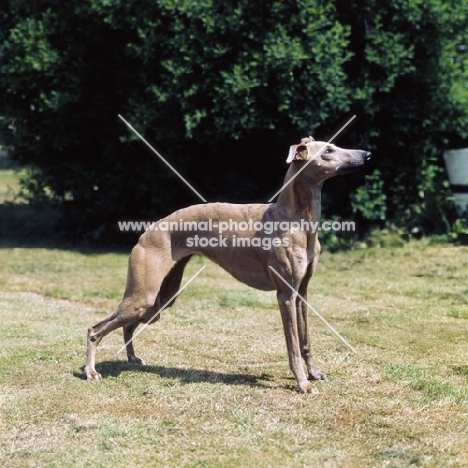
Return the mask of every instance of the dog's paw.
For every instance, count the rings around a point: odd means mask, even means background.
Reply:
[[[128,356],[128,361],[131,363],[139,365],[145,365],[145,361],[141,358],[135,355],[131,356]]]
[[[308,378],[312,380],[324,381],[328,381],[328,379],[326,375],[316,369],[313,369],[315,370],[309,372],[309,374]]]
[[[307,384],[299,385],[299,388],[300,392],[306,394],[306,393],[315,394],[320,394],[319,390],[309,382],[305,383]]]
[[[88,381],[101,381],[102,379],[102,378],[101,374],[94,370],[91,370],[85,369],[85,371],[87,378]]]

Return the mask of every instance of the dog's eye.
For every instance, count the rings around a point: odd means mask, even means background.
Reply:
[[[334,151],[330,148],[327,148],[322,154],[321,158],[326,161],[329,161],[333,159],[333,158],[334,157],[330,156],[333,152]]]

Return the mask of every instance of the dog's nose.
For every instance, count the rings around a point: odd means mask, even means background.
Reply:
[[[367,162],[371,159],[372,155],[372,153],[367,151],[364,151],[363,154],[363,158],[365,162]]]

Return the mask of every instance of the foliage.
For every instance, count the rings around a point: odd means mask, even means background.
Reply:
[[[165,166],[155,161],[141,142],[116,116],[121,114],[144,135],[210,200],[263,201],[278,188],[286,168],[284,162],[288,146],[309,134],[325,140],[354,113],[356,122],[337,141],[338,145],[368,148],[376,154],[369,173],[337,179],[327,184],[324,211],[325,216],[355,216],[366,230],[378,219],[424,233],[446,231],[451,222],[450,199],[441,160],[442,149],[466,143],[468,123],[468,54],[459,53],[468,42],[468,6],[464,1],[457,5],[441,0],[345,1],[304,0],[283,2],[187,0],[106,0],[62,1],[59,6],[49,0],[11,0],[0,18],[0,88],[3,95],[0,118],[3,142],[15,146],[14,158],[31,167],[25,186],[34,200],[46,199],[62,207],[70,226],[100,233],[109,221],[128,218],[151,218],[199,200]]]
[[[377,168],[372,174],[366,175],[364,185],[357,188],[352,197],[351,201],[351,205],[353,213],[358,213],[368,220],[385,220],[386,212],[386,195],[383,191],[384,185],[380,171]]]

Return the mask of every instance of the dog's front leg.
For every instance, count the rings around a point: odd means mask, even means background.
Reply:
[[[296,378],[299,388],[302,393],[318,393],[314,386],[308,381],[303,368],[301,354],[298,330],[296,307],[296,293],[290,290],[285,290],[282,288],[277,291],[277,296],[281,314],[288,352],[290,368]]]
[[[308,379],[327,381],[326,375],[319,371],[316,367],[313,361],[310,344],[310,337],[307,323],[308,313],[307,305],[305,303],[300,297],[296,297],[296,306],[298,326],[298,331],[301,354],[306,364],[308,371]],[[315,264],[311,263],[308,266],[305,277],[302,281],[298,291],[301,296],[307,301],[307,290],[308,284],[313,274]]]

